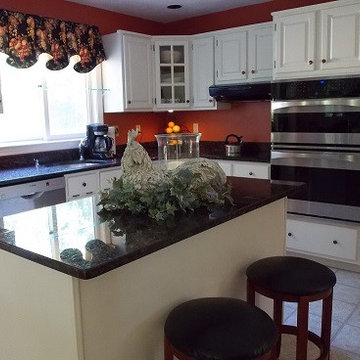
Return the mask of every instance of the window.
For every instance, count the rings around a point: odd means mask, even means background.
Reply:
[[[42,54],[36,64],[26,69],[20,69],[14,68],[6,63],[7,55],[0,53],[0,75],[3,112],[0,116],[0,147],[7,147],[17,145],[47,143],[81,138],[85,135],[86,125],[91,122],[102,122],[102,115],[100,70],[99,66],[87,74],[77,72],[72,68],[79,56],[72,57],[69,66],[62,70],[53,71],[46,68],[45,64],[50,55]]]

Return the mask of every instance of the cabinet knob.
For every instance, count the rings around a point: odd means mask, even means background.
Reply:
[[[128,100],[128,104],[131,104],[131,100]]]
[[[290,237],[292,237],[294,235],[290,232],[289,231],[287,235]]]
[[[312,65],[313,63],[313,61],[311,60],[309,60],[309,65]]]
[[[190,103],[190,100],[186,100],[186,103]]]
[[[87,185],[86,181],[85,183],[84,181],[82,184],[83,187],[86,187]]]
[[[250,176],[254,175],[254,173],[250,171],[249,174]]]
[[[322,63],[326,63],[326,59],[322,59],[322,61],[321,59]]]
[[[240,72],[244,75],[246,74],[246,71],[244,71]]]
[[[337,240],[333,240],[333,244],[336,244],[334,245],[338,244],[338,241]]]
[[[251,70],[251,73],[254,74],[255,74],[256,71],[255,70]]]
[[[213,99],[209,99],[209,102],[212,103],[213,101]]]

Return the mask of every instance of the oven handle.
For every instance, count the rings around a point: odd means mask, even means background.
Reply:
[[[315,151],[317,152],[292,150],[284,151],[275,151],[271,151],[271,165],[281,166],[319,168],[323,168],[343,170],[349,170],[360,171],[360,154],[354,153],[333,152],[321,151]]]
[[[299,100],[277,101],[271,101],[271,109],[273,113],[302,113],[325,112],[360,112],[360,98],[332,98],[330,99],[311,99]]]

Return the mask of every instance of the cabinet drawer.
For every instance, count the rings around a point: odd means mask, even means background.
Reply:
[[[297,216],[293,216],[289,215],[287,222],[287,249],[296,252],[311,253],[320,257],[340,259],[344,261],[355,262],[358,260],[358,248],[359,226],[352,225],[344,222],[309,218],[305,218]]]
[[[262,179],[269,179],[270,165],[268,164],[261,164],[257,163],[255,164],[249,163],[233,163],[232,176],[241,177],[255,178]]]
[[[121,168],[119,167],[115,168],[113,168],[110,170],[101,171],[99,176],[100,188],[101,191],[106,191],[111,189],[112,187],[112,181],[115,177],[115,179],[119,179],[121,175]]]
[[[98,172],[88,172],[70,176],[66,176],[67,194],[67,198],[70,199],[78,198],[92,195],[98,193]]]

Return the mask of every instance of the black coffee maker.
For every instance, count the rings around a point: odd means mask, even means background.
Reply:
[[[85,138],[81,141],[79,146],[80,156],[81,159],[96,159],[101,160],[110,159],[114,157],[114,155],[112,151],[113,139],[108,136],[108,125],[104,124],[95,123],[87,125],[87,133]]]

